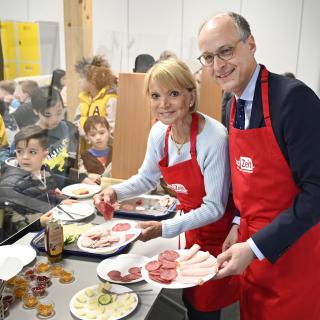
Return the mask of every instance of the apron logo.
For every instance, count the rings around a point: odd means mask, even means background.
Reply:
[[[237,169],[240,171],[248,173],[253,173],[254,166],[253,165],[252,159],[248,157],[240,157],[240,159],[238,160],[236,160]]]
[[[168,184],[168,187],[178,193],[181,193],[188,194],[187,189],[181,184]]]

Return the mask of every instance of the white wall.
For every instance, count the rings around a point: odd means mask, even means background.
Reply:
[[[290,71],[295,73],[297,77],[306,83],[320,95],[320,42],[317,35],[320,25],[320,21],[318,17],[320,10],[320,0],[237,0],[231,1],[223,0],[217,1],[205,0],[93,0],[93,49],[95,53],[106,54],[115,72],[132,70],[135,57],[141,53],[149,53],[157,59],[163,50],[168,49],[174,52],[188,63],[193,71],[199,67],[196,58],[199,54],[197,43],[197,35],[199,27],[206,18],[219,11],[229,10],[238,12],[244,15],[248,20],[257,43],[257,51],[256,56],[258,61],[265,64],[271,71],[280,73]],[[30,21],[37,20],[58,21],[60,26],[61,56],[61,61],[64,61],[63,0],[0,0],[1,11],[0,15],[1,19]]]

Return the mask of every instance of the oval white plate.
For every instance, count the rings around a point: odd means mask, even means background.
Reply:
[[[83,289],[76,293],[71,299],[69,306],[71,313],[79,319],[83,320],[87,320],[88,319],[87,315],[83,316],[79,316],[77,313],[79,310],[74,307],[74,303],[76,302],[76,297],[79,295],[85,295],[85,291],[88,289],[92,289],[96,294],[97,297],[103,293],[97,293],[98,285],[94,285]],[[135,297],[136,302],[133,306],[129,311],[125,312],[120,316],[111,316],[107,318],[110,320],[117,320],[125,317],[131,313],[135,310],[138,304],[138,298],[137,294],[133,293],[132,293]],[[116,284],[112,284],[112,286],[110,290],[114,292],[119,293],[130,291],[133,291],[129,288],[121,285]],[[87,308],[87,304],[86,306],[80,310],[82,310],[83,309],[87,312],[93,313],[95,311],[91,311]],[[97,319],[99,319],[99,316],[97,316]]]
[[[141,231],[141,229],[135,228],[136,223],[138,222],[127,220],[112,220],[100,225],[94,226],[79,237],[77,244],[80,249],[86,252],[99,254],[110,253],[114,252],[117,249],[132,242],[140,235]],[[99,230],[102,226],[108,226],[109,229],[113,229],[111,228],[118,223],[129,223],[131,227],[129,230],[121,232],[112,232],[112,234],[134,234],[134,236],[130,239],[126,241],[120,243],[116,243],[113,245],[107,247],[99,248],[90,248],[82,246],[81,242],[84,237],[86,233],[92,233],[90,232]]]
[[[191,283],[184,283],[176,281],[177,280],[172,281],[172,283],[168,284],[164,284],[154,281],[151,278],[150,280],[148,272],[145,268],[145,263],[141,270],[142,278],[143,276],[144,280],[150,284],[163,288],[173,289],[177,289],[193,287],[199,284]],[[205,282],[213,278],[216,273],[214,273],[204,276],[199,276],[199,278],[200,278]],[[158,255],[154,256],[155,257],[150,258],[148,262],[154,260],[158,260]],[[187,250],[183,249],[181,250],[173,250],[181,254]]]
[[[95,208],[91,205],[86,203],[72,203],[71,205],[67,205],[61,204],[61,208],[68,212],[72,215],[74,213],[73,218],[74,216],[74,220],[65,213],[64,212],[59,210],[59,208],[55,208],[51,211],[53,211],[53,217],[56,219],[66,221],[79,221],[84,219],[90,216],[95,212]]]
[[[3,257],[11,257],[19,259],[23,262],[24,266],[30,263],[34,260],[36,256],[36,252],[32,247],[28,245],[12,244],[13,245],[8,245],[0,246],[0,256]]]
[[[6,281],[18,274],[22,269],[23,268],[23,264],[22,260],[19,259],[14,257],[4,257],[0,256],[0,279]]]
[[[69,197],[78,198],[85,198],[90,197],[97,193],[101,191],[101,186],[96,184],[92,185],[88,184],[80,183],[79,184],[75,184],[64,187],[61,191],[64,194]],[[89,193],[87,194],[81,195],[77,195],[72,192],[78,189],[85,189],[89,191]]]
[[[117,256],[105,259],[98,264],[97,268],[97,272],[98,276],[104,280],[115,283],[124,284],[129,284],[142,281],[145,279],[141,278],[128,282],[116,281],[111,279],[108,275],[108,271],[115,270],[120,271],[122,275],[128,274],[128,269],[132,267],[141,267],[149,261],[148,257],[132,254],[122,254]]]

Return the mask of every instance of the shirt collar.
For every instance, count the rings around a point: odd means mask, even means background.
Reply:
[[[261,68],[259,64],[257,64],[256,68],[248,84],[240,97],[238,97],[236,96],[237,99],[240,98],[244,100],[252,102],[254,97],[254,93],[257,79]]]

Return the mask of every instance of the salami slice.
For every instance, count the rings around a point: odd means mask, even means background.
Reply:
[[[128,272],[131,274],[141,274],[141,267],[132,267],[128,269]]]
[[[150,279],[156,282],[164,284],[169,284],[173,281],[170,280],[168,280],[162,279],[162,278],[158,276],[150,275],[150,277],[149,275]]]
[[[149,262],[145,265],[146,270],[151,271],[153,271],[159,269],[161,265],[161,262],[154,260],[153,260]]]
[[[171,261],[175,261],[179,256],[179,255],[176,251],[172,250],[167,250],[163,251],[163,252],[159,254],[158,259],[160,261],[164,260]]]
[[[172,281],[176,278],[178,274],[176,270],[174,269],[163,269],[162,271],[161,269],[160,278],[163,280]]]
[[[106,274],[110,277],[109,278],[115,281],[121,281],[122,275],[121,277],[121,273],[117,270],[112,270],[110,271]]]
[[[128,223],[119,223],[117,224],[112,227],[112,231],[117,232],[126,231],[130,229],[131,227],[132,226]]]
[[[177,267],[177,263],[175,261],[163,260],[161,261],[162,265],[161,268],[164,269],[175,269]]]

